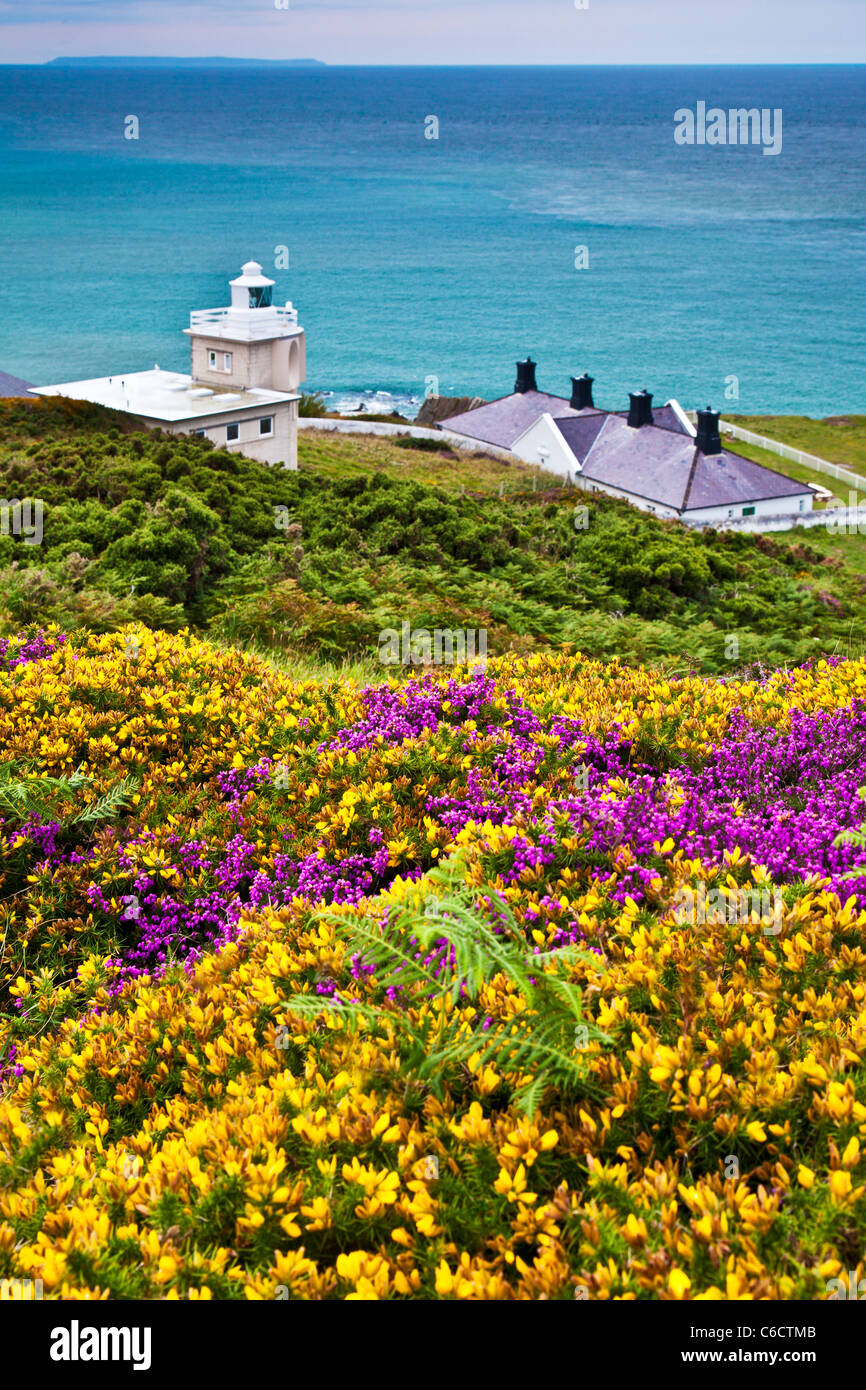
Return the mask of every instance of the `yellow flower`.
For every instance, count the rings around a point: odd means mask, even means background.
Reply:
[[[309,1205],[301,1206],[301,1214],[307,1218],[307,1230],[312,1232],[326,1229],[331,1226],[331,1211],[330,1204],[327,1198],[323,1196],[318,1196]]]
[[[834,1200],[843,1204],[852,1192],[852,1182],[850,1173],[842,1170],[837,1170],[831,1173],[829,1183],[831,1194]]]
[[[356,1156],[351,1163],[343,1166],[342,1173],[345,1180],[361,1185],[368,1197],[375,1197],[379,1203],[390,1204],[396,1201],[400,1183],[399,1174],[386,1170],[377,1171],[360,1163]]]
[[[517,1201],[528,1204],[534,1203],[537,1199],[537,1193],[526,1191],[526,1173],[524,1165],[520,1164],[513,1177],[505,1168],[500,1168],[500,1172],[494,1184],[495,1191],[501,1195],[506,1195],[510,1202]]]
[[[626,1240],[630,1246],[637,1247],[642,1246],[646,1242],[648,1234],[646,1225],[643,1219],[639,1219],[631,1212],[627,1218],[623,1232]]]
[[[356,1251],[349,1254],[340,1254],[337,1259],[337,1273],[340,1278],[355,1285],[354,1293],[346,1295],[346,1301],[371,1301],[386,1297],[388,1292],[389,1282],[387,1262],[379,1255],[370,1254],[364,1251]]]
[[[675,1299],[679,1300],[683,1300],[691,1287],[691,1280],[680,1268],[676,1268],[671,1271],[668,1281],[668,1286]]]
[[[860,1146],[858,1136],[853,1136],[848,1142],[842,1156],[841,1160],[843,1168],[852,1168],[856,1166],[860,1159]]]

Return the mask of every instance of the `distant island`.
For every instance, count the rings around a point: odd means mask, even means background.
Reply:
[[[305,67],[323,67],[328,65],[319,60],[306,58],[296,59],[274,59],[210,57],[98,56],[60,57],[47,61],[45,66],[72,67],[193,67],[198,68]]]

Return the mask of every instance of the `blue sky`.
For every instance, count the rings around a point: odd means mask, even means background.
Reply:
[[[0,0],[0,62],[40,62],[58,56],[105,54],[224,55],[243,57],[316,57],[332,63],[642,63],[857,62],[866,58],[866,5],[863,0],[588,0],[588,9],[577,9],[573,0],[289,0],[290,8],[277,10],[275,0]]]

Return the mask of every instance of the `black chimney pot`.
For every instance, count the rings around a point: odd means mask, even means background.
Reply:
[[[722,452],[722,443],[719,430],[719,412],[714,410],[708,405],[705,410],[697,412],[697,425],[696,446],[704,455],[714,455]]]
[[[589,408],[594,408],[592,389],[594,379],[585,373],[581,378],[572,378],[572,394],[570,404],[572,409],[579,410]]]
[[[638,428],[648,424],[653,424],[652,405],[653,396],[644,389],[639,393],[630,393],[630,408],[628,418],[628,425],[632,428]]]
[[[524,361],[517,363],[517,378],[515,386],[515,393],[522,394],[537,390],[535,374],[536,363],[529,357]]]

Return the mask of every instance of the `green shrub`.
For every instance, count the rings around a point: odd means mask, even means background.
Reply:
[[[7,631],[36,620],[105,631],[136,619],[173,630],[186,624],[229,640],[252,641],[330,659],[371,650],[379,631],[408,619],[419,626],[488,628],[490,652],[572,644],[592,655],[672,662],[680,667],[733,672],[725,638],[737,634],[741,664],[797,662],[820,653],[863,649],[863,581],[854,568],[809,546],[742,534],[692,531],[676,523],[662,522],[615,499],[563,490],[560,498],[465,496],[380,471],[328,474],[329,450],[343,456],[349,443],[324,437],[316,442],[317,471],[273,469],[194,437],[145,433],[128,418],[81,401],[0,402],[0,496],[38,496],[44,503],[44,539],[39,547],[0,534],[0,627]],[[405,450],[445,453],[448,444],[409,439],[376,442],[405,468]],[[575,530],[575,505],[589,506],[589,526]]]

